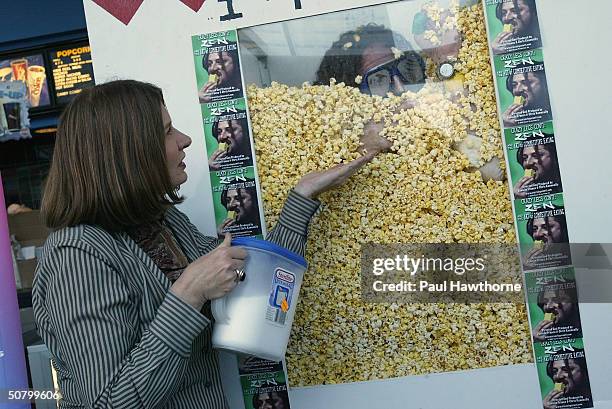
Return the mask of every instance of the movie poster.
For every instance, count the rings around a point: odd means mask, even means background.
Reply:
[[[569,240],[563,196],[561,193],[515,200],[516,219],[524,271],[571,265],[571,259]]]
[[[282,362],[274,362],[251,356],[243,355],[238,355],[239,371],[245,406],[245,409],[264,409],[268,408],[281,409],[290,409],[287,382]]]
[[[208,154],[208,164],[211,171],[225,170],[240,167],[253,166],[253,155],[251,149],[251,137],[245,99],[205,103],[201,105],[205,135],[206,147]]]
[[[522,199],[562,192],[562,185],[559,167],[554,131],[552,122],[545,122],[519,126],[505,129],[505,139],[508,156],[514,199]]]
[[[192,46],[196,73],[198,97],[200,104],[242,98],[244,94],[239,57],[237,34],[236,30],[224,31],[197,35],[192,37]]]
[[[569,339],[582,337],[582,332],[574,267],[561,268],[531,272],[526,274],[525,279],[529,309],[530,320],[532,325],[532,334],[534,343]]]
[[[495,69],[495,74],[497,81],[498,97],[504,129],[536,122],[546,122],[552,120],[552,115],[549,96],[542,50],[538,49],[502,55],[494,57]]]
[[[535,0],[486,0],[486,13],[489,36],[489,42],[494,55],[530,50],[542,47],[541,40],[536,2]]]
[[[211,181],[216,222],[218,235],[221,239],[226,232],[232,233],[232,237],[249,236],[256,236],[262,239],[262,221],[260,214],[254,167],[249,167],[211,172]]]
[[[593,408],[593,401],[584,347],[582,339],[568,339],[566,340],[549,341],[536,344],[534,346],[539,379],[544,408],[567,409]]]

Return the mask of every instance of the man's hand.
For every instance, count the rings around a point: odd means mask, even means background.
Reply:
[[[512,116],[518,112],[522,110],[523,106],[522,104],[513,104],[508,107],[508,108],[503,114],[502,116],[505,128],[506,127],[512,127],[517,125],[517,120]]]
[[[517,183],[514,187],[514,194],[515,198],[524,198],[528,195],[526,193],[521,190],[525,188],[525,187],[534,182],[534,177],[527,176],[523,176]]]
[[[533,330],[533,336],[534,340],[538,342],[542,342],[546,341],[547,337],[542,333],[546,330],[550,328],[554,325],[554,321],[550,320],[542,320]]]
[[[495,54],[504,53],[505,51],[505,47],[503,44],[510,39],[513,35],[513,31],[509,31],[511,32],[501,32],[495,39],[492,43],[491,45],[492,49]]]
[[[200,104],[201,103],[207,103],[211,101],[211,97],[210,95],[215,88],[216,90],[217,84],[216,82],[208,82],[199,90],[198,95]]]
[[[224,230],[228,227],[233,225],[237,223],[236,222],[235,218],[226,218],[217,228],[217,233],[219,238],[221,238],[228,233],[224,233]]]
[[[227,150],[216,150],[211,156],[209,159],[209,169],[212,170],[218,170],[220,169],[220,165],[218,162],[218,160],[223,158],[227,156]]]
[[[543,403],[543,405],[544,409],[556,409],[557,405],[554,401],[559,398],[563,397],[563,391],[559,391],[553,390],[544,398]]]

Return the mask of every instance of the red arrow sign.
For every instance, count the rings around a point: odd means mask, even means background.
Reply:
[[[194,11],[196,12],[199,11],[205,0],[179,0],[182,2]]]
[[[145,0],[92,0],[97,4],[123,23],[127,26],[143,2]],[[196,12],[199,11],[205,0],[179,0],[183,3]]]

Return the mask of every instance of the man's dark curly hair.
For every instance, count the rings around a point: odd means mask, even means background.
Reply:
[[[519,69],[529,68],[534,65],[539,65],[544,63],[533,60],[533,64],[523,63],[512,68],[512,72],[506,79],[506,89],[513,95],[513,88],[512,84],[514,79],[514,75],[519,74],[523,74]],[[547,84],[545,72],[544,70],[540,70],[536,71],[529,71],[540,80],[541,85],[543,89],[547,89]]]
[[[550,218],[556,221],[560,224],[562,235],[560,243],[569,243],[569,238],[567,228],[567,224],[565,214],[561,214],[553,216],[548,216],[544,217],[548,226]],[[534,217],[528,220],[526,227],[526,231],[533,240],[534,238],[534,225],[533,227],[534,221]],[[554,205],[554,210],[559,210],[565,208],[562,206]]]
[[[238,67],[239,63],[239,57],[238,50],[225,50],[220,53],[223,53],[228,54],[231,58],[235,66]],[[208,48],[202,55],[202,66],[207,73],[208,71],[208,57],[210,53],[211,48]]]
[[[414,51],[410,43],[400,34],[386,28],[382,25],[369,24],[341,34],[339,39],[332,44],[331,48],[327,50],[321,62],[316,75],[315,85],[329,85],[331,78],[335,78],[338,83],[343,82],[349,86],[356,86],[355,79],[359,74],[364,50],[374,44],[382,44],[390,48],[394,47],[406,53],[414,54],[414,58],[419,61],[424,77],[425,64],[421,56]],[[351,47],[345,46],[350,43]]]
[[[539,145],[533,145],[533,147],[538,154],[542,150],[546,150],[549,154],[553,163],[551,172],[548,178],[541,181],[549,181],[561,185],[561,179],[559,169],[557,153],[556,149],[556,145],[553,141],[552,143],[548,143]],[[516,159],[518,164],[524,169],[523,157],[525,145],[517,150],[516,155]],[[554,136],[554,134],[544,133],[544,138],[549,138]]]
[[[290,406],[288,395],[286,391],[281,391],[275,392],[277,391],[273,392],[270,392],[270,394],[275,393],[280,400],[281,400],[283,404],[283,408],[289,408]],[[263,405],[260,401],[259,396],[261,394],[254,394],[252,398],[252,403],[254,408],[256,409],[260,409]]]
[[[536,0],[522,0],[529,9],[532,15],[532,19],[529,26],[525,33],[532,34],[536,33],[539,29],[539,24],[536,5]],[[499,21],[503,22],[502,7],[504,3],[513,2],[515,9],[519,9],[518,2],[520,0],[512,0],[499,3],[496,8],[496,16]]]
[[[569,366],[569,359],[571,359],[579,366],[583,376],[583,382],[579,386],[579,390],[574,392],[574,395],[585,395],[590,398],[590,392],[588,386],[590,384],[586,360],[586,358],[575,358],[563,359],[564,363],[564,366]],[[547,362],[546,369],[546,373],[551,380],[554,380],[553,363],[558,360],[553,357],[563,355],[569,353],[563,349],[550,356],[554,358]],[[574,348],[574,353],[583,353],[585,349],[579,348]]]

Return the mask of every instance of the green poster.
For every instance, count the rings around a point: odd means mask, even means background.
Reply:
[[[274,362],[251,356],[238,355],[240,380],[245,404],[245,409],[262,409],[266,408],[283,409],[290,409],[289,399],[286,378],[282,362]]]
[[[236,30],[230,30],[219,32],[209,33],[192,36],[192,48],[196,73],[198,98],[201,103],[215,102],[233,99],[242,98],[244,94],[241,76],[241,70],[239,56],[238,39]]]
[[[534,345],[534,350],[544,408],[567,409],[592,408],[593,402],[583,341],[581,338],[543,342]]]
[[[233,237],[246,236],[256,236],[261,238],[262,230],[254,168],[248,167],[210,172],[216,223],[219,236],[227,232],[231,232]]]
[[[541,40],[537,10],[535,0],[486,0],[486,14],[489,36],[489,40],[494,55],[523,51],[534,49],[541,47]]]
[[[569,236],[567,228],[566,215],[563,199],[563,194],[558,193],[548,195],[518,199],[514,201],[519,241],[524,270],[533,270],[545,268],[563,266],[571,264],[571,257],[569,245]]]
[[[542,50],[538,49],[521,52],[494,56],[495,72],[498,89],[498,95],[504,128],[509,128],[536,122],[546,122],[552,119],[545,69]]]
[[[210,171],[225,170],[240,167],[253,166],[253,154],[251,148],[251,137],[245,99],[241,99],[206,103],[201,105],[209,167]]]
[[[552,122],[538,123],[509,128],[505,130],[505,140],[513,189],[514,199],[520,199],[562,192],[562,187],[553,126]]]
[[[574,267],[565,267],[531,272],[525,274],[525,282],[529,307],[529,313],[532,331],[534,343],[541,342],[563,340],[582,337],[582,332]]]

